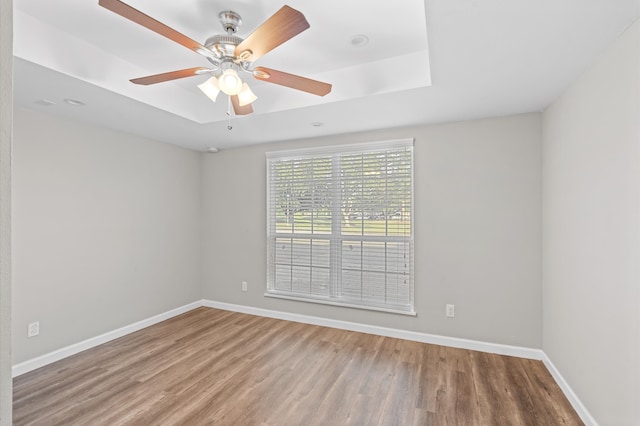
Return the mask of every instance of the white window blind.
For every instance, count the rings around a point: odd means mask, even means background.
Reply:
[[[267,153],[267,225],[268,259],[267,296],[281,297],[413,314],[413,139],[302,150]]]

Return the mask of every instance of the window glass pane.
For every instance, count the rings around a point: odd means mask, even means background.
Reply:
[[[342,257],[341,255],[342,263],[342,270],[358,270],[362,269],[362,242],[358,241],[342,241]]]
[[[411,200],[411,182],[410,155],[394,152],[379,152],[377,153],[347,154],[341,156],[341,164],[342,196],[341,200],[342,218],[342,235],[410,235],[410,223],[407,210],[410,206]]]
[[[311,263],[314,266],[326,268],[328,269],[330,265],[330,240],[326,239],[321,240],[317,239],[313,239],[311,242],[312,246],[311,248],[312,252],[312,256]]]
[[[345,298],[350,299],[354,299],[358,300],[362,298],[362,272],[359,270],[349,270],[343,269],[341,276],[341,288],[342,294]]]
[[[274,161],[271,170],[271,184],[272,206],[275,210],[276,231],[283,233],[303,233],[326,234],[331,233],[331,211],[332,165],[330,157],[319,158],[299,159],[284,161]]]
[[[381,273],[363,272],[363,283],[367,284],[363,286],[363,290],[362,299],[368,301],[383,304],[385,301],[385,274]]]
[[[362,269],[368,271],[372,271],[385,272],[386,266],[386,242],[367,241],[362,243]]]
[[[292,269],[292,291],[298,293],[310,293],[311,287],[311,268],[307,267],[293,266]]]
[[[298,265],[311,266],[311,241],[304,239],[292,239],[292,265]]]
[[[388,272],[399,273],[407,273],[409,272],[411,256],[410,247],[410,243],[405,241],[394,241],[387,243],[386,254],[386,268]]]
[[[330,292],[330,272],[328,267],[324,268],[319,267],[315,267],[311,269],[311,292],[316,295],[329,296]]]
[[[291,270],[291,266],[289,265],[275,264],[275,281],[274,285],[276,290],[283,291],[292,291],[291,281],[292,282]]]
[[[275,238],[275,258],[276,264],[291,264],[291,246],[292,246],[290,238]]]
[[[390,304],[401,305],[408,305],[409,297],[410,288],[408,280],[409,278],[408,274],[387,274],[386,291],[386,302]]]

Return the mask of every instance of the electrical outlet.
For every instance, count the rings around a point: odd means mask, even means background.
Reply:
[[[248,285],[247,281],[242,281],[242,285],[241,287],[243,292],[246,292],[248,287]]]
[[[28,337],[33,337],[38,335],[39,333],[39,321],[37,321],[28,324]]]
[[[451,304],[446,304],[446,313],[445,311],[446,317],[452,318],[455,317],[455,305]]]

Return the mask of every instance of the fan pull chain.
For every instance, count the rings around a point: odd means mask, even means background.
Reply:
[[[228,118],[228,123],[227,128],[228,130],[232,130],[233,127],[231,125],[231,99],[232,98],[228,97],[228,102],[226,114]]]

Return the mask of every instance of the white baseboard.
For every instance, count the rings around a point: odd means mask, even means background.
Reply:
[[[457,348],[537,360],[543,360],[543,350],[530,348],[477,341],[404,330],[324,318],[284,312],[208,300],[203,300],[203,306],[219,309],[266,317],[353,331],[426,343]]]
[[[62,348],[38,357],[17,364],[12,367],[12,375],[15,377],[86,350],[139,330],[202,306],[202,301],[197,301],[137,322],[77,343]]]
[[[576,412],[585,424],[587,426],[598,426],[598,424],[578,397],[552,362],[544,352],[542,360],[552,376],[563,392]]]

